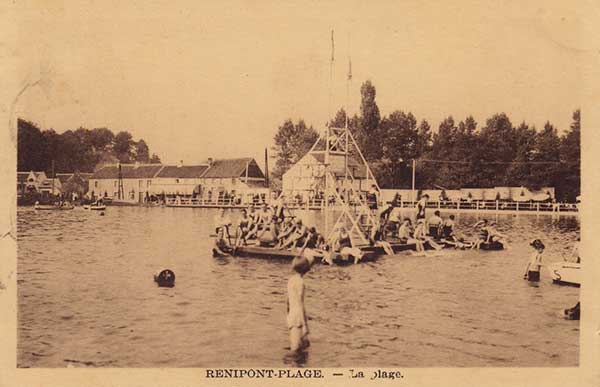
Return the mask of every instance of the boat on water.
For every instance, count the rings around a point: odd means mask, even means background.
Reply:
[[[35,210],[51,210],[60,211],[69,210],[73,210],[75,207],[71,205],[51,205],[35,204],[34,207]]]
[[[548,270],[554,283],[561,284],[579,286],[581,285],[581,276],[580,263],[572,262],[559,262],[548,265]]]
[[[256,246],[238,246],[230,255],[237,257],[257,258],[279,260],[290,260],[299,255],[301,250],[300,248],[284,249],[280,249],[272,247]],[[374,261],[379,254],[376,253],[376,250],[366,246],[363,250],[362,247],[363,256],[360,262],[367,262]],[[332,259],[334,263],[341,265],[354,263],[354,258],[350,256],[336,253]],[[213,256],[216,257],[222,256],[215,250],[213,250]],[[314,255],[318,259],[323,257],[323,253]]]
[[[83,205],[83,209],[88,210],[92,210],[99,211],[106,210],[106,205]]]

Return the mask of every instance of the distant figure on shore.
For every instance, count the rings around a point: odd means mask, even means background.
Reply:
[[[540,271],[542,264],[542,257],[545,247],[541,240],[535,238],[530,244],[534,249],[535,251],[531,258],[531,259],[526,268],[525,273],[523,278],[531,282],[539,282],[540,278]]]
[[[288,297],[287,308],[287,322],[290,338],[290,351],[297,352],[309,346],[308,335],[309,332],[304,302],[304,288],[305,290],[303,275],[309,271],[311,266],[307,258],[303,256],[301,251],[300,256],[296,256],[292,262],[292,267],[293,273],[288,281],[287,288]]]
[[[429,199],[429,195],[428,194],[424,194],[417,203],[416,207],[417,211],[416,216],[416,220],[422,219],[426,219],[425,211],[427,203]]]

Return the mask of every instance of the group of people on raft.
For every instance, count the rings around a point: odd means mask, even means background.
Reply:
[[[234,254],[237,248],[250,245],[283,250],[296,247],[302,249],[303,253],[312,261],[318,256],[322,256],[323,262],[333,264],[333,257],[335,253],[348,257],[353,257],[355,264],[363,258],[363,252],[353,246],[348,230],[343,226],[337,226],[331,238],[327,240],[314,226],[309,227],[303,223],[302,219],[284,215],[284,207],[280,204],[270,206],[265,203],[259,211],[254,207],[241,210],[241,217],[235,227],[225,213],[225,209],[221,210],[215,218],[215,228],[216,236],[213,251],[214,255],[223,256]]]

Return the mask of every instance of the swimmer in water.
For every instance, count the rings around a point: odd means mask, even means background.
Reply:
[[[290,337],[290,351],[297,352],[309,346],[308,335],[309,332],[304,302],[304,297],[305,289],[303,275],[309,271],[311,266],[307,258],[303,256],[301,251],[300,256],[296,256],[292,262],[292,269],[293,273],[290,277],[287,284],[288,301],[287,304],[287,325]]]
[[[531,282],[539,282],[540,278],[540,271],[542,264],[542,257],[545,247],[541,240],[535,239],[529,244],[535,249],[535,253],[532,256],[530,261],[527,266],[523,278]]]
[[[225,239],[224,229],[221,227],[217,229],[217,236],[216,236],[213,248],[213,256],[228,256],[230,251],[232,251],[231,247]]]

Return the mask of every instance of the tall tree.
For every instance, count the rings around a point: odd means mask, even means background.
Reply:
[[[556,187],[557,196],[563,200],[574,202],[581,191],[581,124],[580,122],[581,116],[579,108],[573,114],[573,120],[568,131],[561,136],[560,151],[561,168],[559,181]]]
[[[279,127],[274,139],[275,145],[272,149],[274,153],[272,156],[276,161],[275,169],[272,173],[272,183],[276,185],[280,184],[281,178],[287,170],[308,152],[319,136],[312,126],[307,127],[304,121],[300,119],[297,124],[293,124],[292,120],[288,119]]]
[[[514,140],[515,144],[515,156],[514,160],[515,164],[510,165],[507,174],[510,185],[523,186],[529,186],[532,184],[531,177],[531,172],[532,164],[527,164],[534,160],[534,155],[536,136],[537,135],[535,127],[529,127],[524,121],[515,129],[515,136]]]
[[[142,163],[148,163],[150,159],[149,153],[149,149],[146,143],[143,139],[140,139],[139,141],[135,143],[135,161]]]
[[[47,163],[46,156],[47,156],[45,139],[39,128],[33,123],[19,118],[17,121],[17,128],[18,132],[17,137],[17,171],[37,171],[44,170]]]
[[[478,153],[479,158],[483,163],[480,165],[475,165],[477,173],[476,180],[481,187],[493,187],[497,185],[509,185],[510,183],[507,174],[507,163],[514,160],[516,148],[513,140],[515,132],[509,118],[504,112],[493,116],[486,121],[486,126],[482,128],[479,136]]]
[[[132,150],[133,142],[132,137],[130,133],[126,131],[121,131],[115,136],[115,140],[113,148],[115,153],[115,156],[119,159],[121,163],[130,163],[133,157]]]
[[[361,115],[358,127],[354,129],[354,135],[359,146],[363,154],[368,161],[373,161],[381,159],[382,155],[382,150],[380,145],[382,140],[379,126],[381,118],[379,109],[375,101],[376,93],[376,89],[368,79],[361,87],[361,105],[360,109]]]

